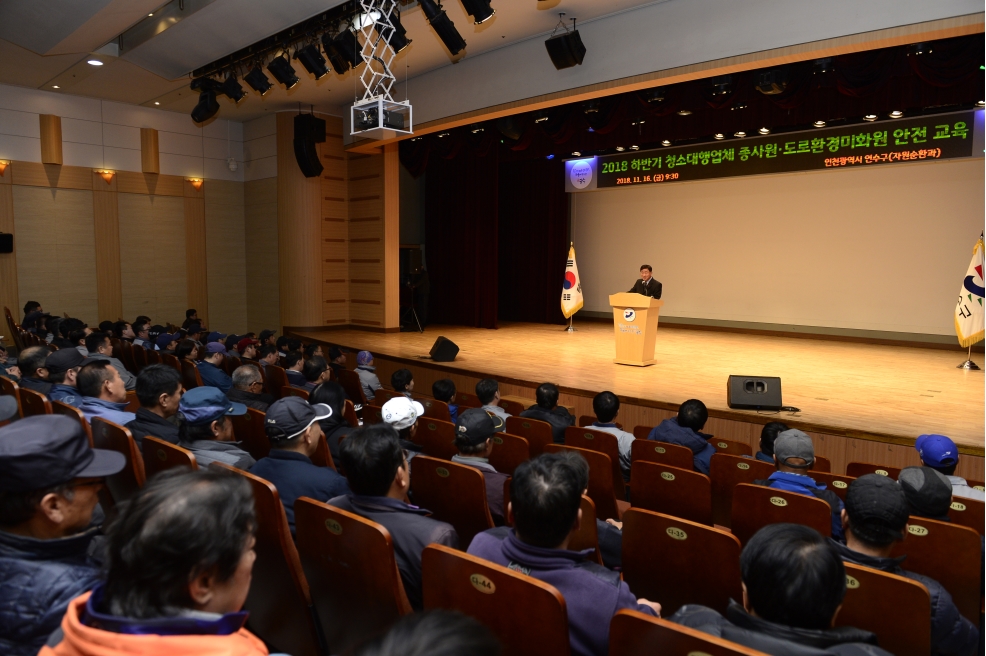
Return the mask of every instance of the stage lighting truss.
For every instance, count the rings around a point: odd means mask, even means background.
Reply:
[[[389,16],[397,13],[398,0],[360,0],[361,13],[366,19],[358,22],[356,26],[362,34],[362,49],[360,54],[365,65],[359,78],[364,90],[362,97],[351,106],[351,134],[372,139],[384,139],[396,133],[413,134],[411,105],[408,100],[396,102],[390,93],[396,80],[391,68],[396,53],[390,42],[396,29]]]

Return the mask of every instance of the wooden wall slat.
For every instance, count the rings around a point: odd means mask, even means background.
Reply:
[[[116,176],[119,193],[126,193],[184,197],[185,193],[184,188],[185,182],[183,178],[179,176],[150,174],[125,171],[119,171]]]
[[[12,167],[8,166],[3,176],[0,176],[0,232],[14,234],[14,253],[0,254],[0,306],[9,307],[16,320],[21,321],[21,305],[18,292],[17,253],[18,240],[14,227],[13,186],[9,183],[12,176]],[[8,330],[5,325],[0,328],[0,333],[6,335],[6,342],[9,346],[12,342],[12,337],[7,334]]]
[[[13,185],[85,190],[92,189],[92,169],[84,167],[66,166],[17,161],[11,164]]]
[[[279,258],[277,210],[277,178],[272,178],[244,182],[246,274],[248,330],[258,333],[265,329],[280,330]]]
[[[100,190],[92,191],[93,203],[93,214],[95,238],[96,284],[98,307],[98,316],[102,319],[115,319],[123,316],[122,283],[119,213],[118,208],[118,195],[116,191]],[[99,182],[106,184],[101,178]]]
[[[206,228],[204,198],[183,198],[184,208],[185,245],[187,276],[186,282],[189,307],[196,309],[199,317],[206,325],[211,327],[209,320],[209,306]]]

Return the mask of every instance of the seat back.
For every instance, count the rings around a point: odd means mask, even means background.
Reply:
[[[820,471],[811,470],[806,473],[818,483],[826,485],[826,489],[830,490],[840,497],[844,503],[849,484],[856,479],[852,477],[828,473]]]
[[[310,395],[308,390],[303,389],[289,385],[281,388],[281,398],[284,398],[288,396],[296,396],[308,401]]]
[[[668,515],[635,508],[625,511],[623,522],[622,567],[624,578],[636,596],[661,601],[663,615],[670,616],[683,604],[702,604],[725,614],[730,599],[742,600],[739,561],[741,546],[737,537],[725,531]]]
[[[553,586],[496,564],[441,545],[433,544],[424,549],[422,556],[422,579],[424,608],[457,610],[476,619],[487,626],[503,644],[503,654],[514,656],[566,656],[570,654],[568,622],[565,600]]]
[[[177,467],[188,467],[193,470],[198,469],[194,454],[187,449],[152,436],[144,436],[141,447],[146,477],[150,479],[158,472]]]
[[[423,406],[425,410],[423,417],[437,419],[442,421],[451,422],[451,417],[448,404],[444,402],[429,398],[415,396],[415,400],[419,401]]]
[[[369,403],[363,406],[363,423],[369,425],[383,423],[381,406]]]
[[[931,651],[931,605],[928,590],[921,584],[912,580],[866,567],[845,563],[847,588],[841,609],[836,618],[836,626],[850,626],[876,633],[881,648],[897,656],[927,656]]]
[[[982,607],[980,592],[982,581],[981,569],[982,563],[982,542],[978,533],[971,528],[950,523],[911,516],[903,541],[895,543],[892,553],[893,557],[907,556],[903,566],[909,571],[927,576],[939,582],[950,594],[961,615],[974,622],[979,615]]]
[[[289,653],[295,656],[318,656],[322,652],[308,585],[290,532],[282,503],[274,486],[268,481],[220,462],[213,462],[209,467],[224,470],[245,478],[252,489],[257,522],[255,550],[256,554],[250,590],[243,610],[249,611],[248,628],[270,646],[272,651]]]
[[[161,357],[158,351],[151,349],[145,349],[145,355],[148,365],[161,364]]]
[[[589,496],[582,495],[580,506],[582,516],[579,530],[570,536],[568,549],[575,551],[582,551],[588,549],[594,549],[594,559],[598,564],[602,564],[602,556],[598,542],[598,532],[596,521],[595,505]],[[510,497],[505,494],[505,506]],[[506,487],[510,486],[508,480]]]
[[[234,438],[242,444],[243,448],[256,460],[266,457],[270,451],[270,442],[265,430],[265,413],[256,409],[247,407],[247,414],[236,416],[230,416],[229,419],[233,422]]]
[[[986,512],[983,511],[986,506],[983,501],[958,497],[953,496],[948,515],[952,523],[957,525],[969,527],[976,531],[982,536],[984,529],[984,524],[986,524]]]
[[[610,459],[614,489],[618,499],[626,500],[626,493],[623,474],[620,464],[620,456],[617,436],[610,433],[586,427],[577,427],[573,426],[567,428],[565,432],[565,445],[595,451],[608,455]]]
[[[815,455],[815,461],[813,465],[813,470],[816,471],[826,473],[831,473],[831,462],[828,458],[821,456]]]
[[[876,474],[890,477],[896,481],[901,470],[900,468],[877,464],[861,462],[849,462],[846,468],[846,475],[855,478],[868,474]]]
[[[632,463],[632,506],[685,519],[710,526],[712,525],[711,497],[711,483],[709,477],[693,471],[645,461],[637,461]]]
[[[5,306],[4,309],[4,313],[10,336],[13,340],[15,346],[19,352],[25,348],[24,342],[22,339],[22,332],[19,325],[14,318],[9,308]]]
[[[490,464],[498,471],[512,476],[517,466],[530,458],[530,451],[528,442],[524,438],[506,433],[495,433],[492,438],[494,445],[489,458]]]
[[[362,642],[385,631],[402,616],[411,612],[396,562],[391,535],[383,526],[352,513],[303,496],[295,502],[296,541],[299,558],[312,593],[312,601],[325,634],[326,643],[331,653],[343,653]]]
[[[553,443],[552,426],[548,423],[543,421],[515,416],[506,418],[506,432],[523,437],[528,440],[531,458],[537,457],[543,453],[546,446]]]
[[[789,492],[753,484],[741,483],[734,488],[732,502],[732,533],[745,545],[756,532],[765,526],[777,523],[794,523],[809,526],[825,536],[831,536],[831,509],[827,502],[812,496]]]
[[[196,365],[191,361],[183,358],[180,362],[180,368],[182,376],[182,381],[186,391],[203,385],[203,381]]]
[[[73,406],[57,401],[51,402],[52,414],[59,414],[64,415],[79,421],[91,445],[93,444],[93,438],[90,425],[81,410]]]
[[[138,372],[148,365],[148,359],[146,354],[146,350],[143,346],[137,345],[132,347],[132,355],[136,368]]]
[[[456,399],[457,405],[463,408],[479,408],[483,405],[475,394],[468,392],[456,390]]]
[[[729,527],[731,523],[731,518],[733,491],[736,485],[742,483],[751,483],[755,480],[767,479],[775,470],[774,465],[752,459],[724,454],[716,453],[711,457],[710,476],[712,487],[712,494],[713,524]]]
[[[174,354],[160,353],[159,356],[162,364],[173,367],[177,371],[181,373],[182,369],[181,367],[180,360]]]
[[[374,395],[373,404],[381,406],[392,398],[403,395],[401,393],[394,390],[388,390],[383,388],[374,391]]]
[[[749,444],[741,442],[712,437],[708,440],[716,449],[716,453],[721,453],[730,455],[745,456],[752,456],[752,449]]]
[[[339,383],[344,389],[347,395],[355,404],[359,404],[364,408],[368,402],[364,393],[358,374],[354,371],[346,369],[339,372]]]
[[[45,395],[35,391],[25,388],[19,388],[19,406],[22,413],[23,417],[39,415],[52,414],[51,403]]]
[[[18,406],[18,417],[21,418],[25,417],[21,397],[19,393],[20,387],[17,382],[5,377],[0,376],[0,395],[9,396],[13,397],[16,401]]]
[[[134,390],[126,391],[126,400],[127,404],[126,411],[133,413],[136,413],[141,406],[138,398]]]
[[[135,375],[139,372],[135,362],[132,343],[126,340],[120,340],[120,346],[121,356],[117,356],[123,363],[127,370]],[[114,348],[114,356],[116,350]]]
[[[763,653],[706,633],[636,611],[624,609],[615,614],[610,625],[609,656],[652,656],[656,654],[680,655],[735,656],[764,656]]]
[[[527,406],[520,402],[501,398],[499,405],[505,412],[512,416],[518,415],[525,410]]]
[[[647,440],[645,435],[644,439],[637,437],[631,445],[631,462],[644,461],[662,464],[688,470],[694,471],[694,465],[693,454],[688,448],[678,445]]]
[[[455,424],[434,419],[420,419],[417,424],[416,432],[413,439],[418,444],[422,446],[425,454],[435,458],[449,460],[459,452],[454,444],[455,434]]]
[[[324,433],[320,438],[315,451],[310,457],[310,459],[315,466],[326,467],[333,469],[336,468],[330,451],[328,447]]]
[[[589,482],[587,494],[595,504],[597,515],[600,519],[614,519],[619,520],[621,515],[613,485],[611,464],[606,454],[596,451],[552,443],[546,446],[545,453],[555,453],[570,450],[577,452],[585,458],[589,465]]]
[[[475,535],[494,526],[487,504],[485,481],[482,473],[477,469],[427,456],[416,456],[411,471],[410,490],[416,504],[431,511],[433,518],[451,524],[456,530],[461,548],[466,549]]]
[[[226,373],[231,376],[236,369],[241,365],[241,359],[234,355],[228,354],[223,359],[223,366]]]
[[[267,365],[265,368],[265,384],[267,392],[272,395],[276,399],[281,399],[283,388],[289,386],[285,371],[282,367],[275,365]]]
[[[126,459],[126,465],[121,471],[105,478],[105,483],[115,503],[119,504],[131,498],[145,482],[145,475],[143,458],[129,429],[95,416],[91,421],[93,444],[95,448],[112,450],[122,454]]]
[[[359,419],[355,409],[355,404],[349,399],[345,400],[344,416],[348,424],[354,428],[359,426]]]

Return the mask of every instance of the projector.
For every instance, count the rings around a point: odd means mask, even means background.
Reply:
[[[374,107],[369,109],[356,112],[357,122],[358,131],[374,129],[378,127],[378,109]],[[383,127],[395,130],[404,130],[404,117],[400,113],[383,110]]]

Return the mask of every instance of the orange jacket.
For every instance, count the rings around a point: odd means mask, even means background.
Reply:
[[[74,599],[69,605],[61,625],[64,635],[62,642],[53,648],[44,646],[39,656],[153,656],[175,656],[179,654],[195,654],[199,656],[268,656],[268,651],[262,641],[244,628],[231,635],[194,635],[178,636],[134,635],[114,633],[86,626],[81,623],[79,617],[90,595],[86,593]]]

